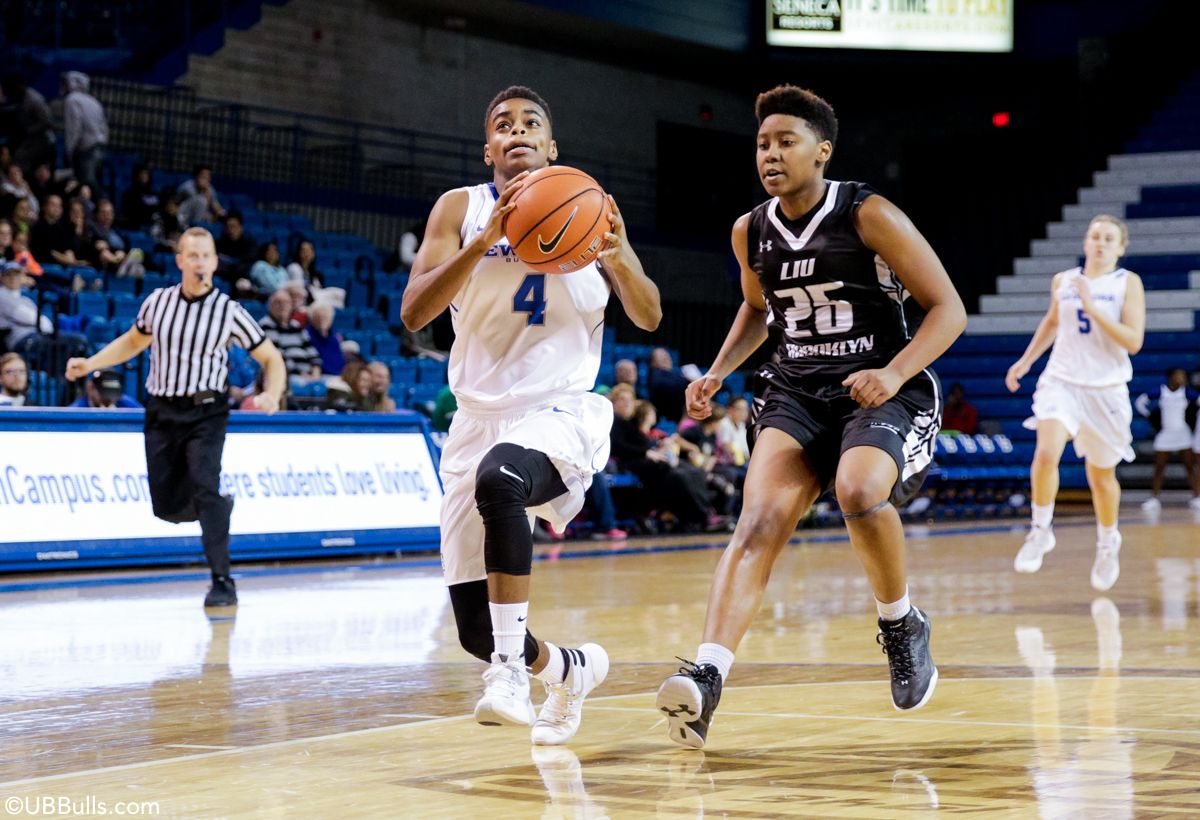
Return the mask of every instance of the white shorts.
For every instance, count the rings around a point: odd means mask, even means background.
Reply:
[[[444,486],[441,513],[441,557],[445,582],[450,585],[485,579],[484,528],[475,500],[475,471],[481,459],[498,443],[511,443],[546,454],[556,467],[568,492],[529,511],[531,527],[534,517],[543,517],[561,531],[580,511],[593,474],[604,469],[609,458],[613,413],[611,401],[592,393],[561,399],[555,404],[513,415],[497,416],[474,415],[462,407],[455,413],[441,456],[439,472]]]
[[[1172,453],[1189,449],[1193,442],[1193,432],[1185,427],[1173,429],[1162,429],[1154,438],[1153,447],[1156,452],[1165,452]]]
[[[1076,454],[1100,469],[1113,467],[1121,461],[1133,461],[1136,456],[1132,448],[1132,408],[1127,387],[1123,385],[1100,388],[1087,388],[1069,384],[1044,375],[1039,380],[1033,396],[1033,417],[1025,420],[1025,429],[1037,429],[1037,421],[1054,419],[1061,422],[1071,436]]]

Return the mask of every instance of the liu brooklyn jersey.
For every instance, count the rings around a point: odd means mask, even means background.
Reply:
[[[567,274],[545,274],[532,271],[519,260],[504,236],[480,260],[450,306],[456,338],[449,359],[449,385],[461,407],[472,413],[509,414],[553,403],[559,398],[586,393],[593,389],[600,362],[604,315],[610,292],[609,284],[594,263]],[[460,233],[464,244],[484,229],[498,197],[491,183],[467,188],[468,207]]]
[[[759,280],[767,306],[767,320],[773,338],[778,338],[778,369],[788,382],[812,375],[842,378],[854,371],[884,366],[907,342],[909,337],[902,306],[907,294],[892,269],[872,250],[863,243],[854,226],[854,211],[875,191],[863,183],[830,181],[824,197],[813,210],[793,222],[784,215],[776,197],[756,207],[749,215],[747,257]]]
[[[1054,294],[1058,323],[1054,344],[1044,372],[1061,381],[1078,386],[1099,388],[1125,384],[1132,378],[1132,368],[1128,352],[1100,328],[1082,311],[1076,283],[1084,276],[1079,267],[1062,273]],[[1088,280],[1095,307],[1113,321],[1120,321],[1129,274],[1124,268]]]

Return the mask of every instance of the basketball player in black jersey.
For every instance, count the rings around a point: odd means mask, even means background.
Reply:
[[[793,86],[780,86],[757,97],[757,169],[770,200],[735,221],[731,241],[740,266],[744,301],[710,370],[687,388],[688,413],[694,418],[705,419],[722,381],[771,335],[779,334],[775,361],[759,370],[752,431],[752,451],[741,518],[716,571],[709,597],[703,639],[695,660],[661,685],[656,705],[668,718],[671,739],[685,746],[702,748],[734,652],[757,612],[774,561],[806,511],[826,488],[834,488],[855,551],[874,591],[879,615],[879,642],[889,659],[893,704],[901,710],[922,707],[933,693],[938,674],[929,651],[930,624],[926,615],[908,602],[903,529],[896,509],[917,491],[930,462],[943,408],[939,384],[928,367],[964,329],[967,318],[961,301],[933,249],[897,207],[862,183],[826,181],[824,174],[836,141],[837,121],[831,106],[815,94]],[[901,304],[909,293],[928,314],[911,339]]]

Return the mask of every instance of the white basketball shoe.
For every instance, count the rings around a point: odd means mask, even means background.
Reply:
[[[1105,591],[1111,588],[1118,579],[1120,573],[1119,554],[1122,542],[1121,535],[1117,533],[1114,540],[1111,544],[1097,544],[1097,552],[1091,573],[1091,585],[1098,591]]]
[[[531,733],[532,742],[539,745],[560,745],[569,741],[577,732],[581,719],[582,702],[590,692],[606,678],[609,667],[609,659],[604,649],[595,643],[587,643],[576,649],[567,651],[572,657],[572,664],[565,681],[560,684],[545,683],[547,698],[538,714]]]
[[[1016,556],[1014,562],[1014,567],[1017,572],[1026,573],[1035,573],[1041,568],[1044,555],[1055,548],[1056,540],[1052,529],[1032,525],[1023,545]]]
[[[493,652],[491,663],[482,675],[486,689],[474,708],[474,719],[482,725],[490,726],[501,725],[532,725],[535,715],[530,696],[530,685],[529,676],[521,658],[508,659]]]

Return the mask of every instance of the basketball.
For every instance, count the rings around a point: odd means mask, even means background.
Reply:
[[[604,243],[604,235],[610,228],[609,216],[610,206],[607,196],[598,183],[588,174],[570,167],[557,166],[540,169],[531,174],[525,187],[513,201],[515,208],[506,216],[505,231],[511,246],[521,261],[537,271],[554,274],[569,273],[593,262]]]

